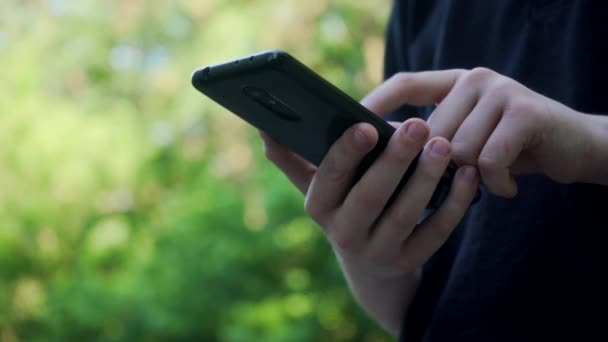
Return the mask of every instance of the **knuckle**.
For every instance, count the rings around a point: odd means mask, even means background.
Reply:
[[[457,136],[451,141],[452,147],[452,156],[453,160],[459,164],[465,164],[472,165],[475,161],[475,157],[473,151],[471,151],[471,148],[467,142],[463,140],[463,138]]]
[[[516,83],[512,80],[508,78],[503,76],[498,76],[488,87],[487,92],[488,96],[501,98],[517,89]]]
[[[415,73],[406,72],[402,71],[403,72],[398,72],[395,76],[399,82],[400,83],[404,83],[406,84],[415,81]]]
[[[353,196],[353,207],[358,210],[369,210],[369,208],[376,208],[387,200],[381,192],[375,191],[371,189],[366,189],[361,191],[355,196]]]
[[[405,102],[409,102],[408,95],[405,89],[407,87],[418,82],[418,78],[415,73],[405,72],[400,72],[395,75],[397,79],[397,83],[400,89],[401,94],[403,97]]]
[[[511,100],[507,102],[503,115],[504,118],[518,120],[528,115],[531,109],[530,103],[525,99],[519,97]]]
[[[348,229],[334,229],[331,235],[331,240],[342,250],[347,251],[355,249],[356,240],[354,235],[349,233]]]
[[[482,170],[495,170],[500,168],[500,163],[498,159],[494,157],[495,156],[491,153],[487,152],[482,152],[478,158],[477,163],[478,167]]]
[[[462,75],[462,82],[465,86],[478,88],[479,87],[490,78],[494,76],[495,72],[487,68],[483,67],[477,67],[467,72]]]
[[[389,221],[390,219],[390,226],[396,230],[400,230],[406,228],[408,223],[412,221],[412,216],[411,211],[401,207],[399,206],[393,208],[395,209],[391,211]]]
[[[448,238],[451,234],[453,230],[455,225],[450,222],[449,221],[449,220],[444,219],[442,220],[438,220],[435,224],[433,228],[434,236],[435,234],[435,239],[437,239],[437,241],[444,241],[448,239]]]
[[[325,214],[325,210],[322,207],[318,201],[315,201],[310,198],[310,196],[307,196],[304,202],[305,210],[305,211],[312,219],[318,223],[322,222]]]
[[[488,68],[484,67],[476,67],[470,70],[470,74],[475,75],[476,77],[485,78],[483,79],[496,75],[496,73],[492,70]]]
[[[344,182],[347,178],[347,172],[340,166],[338,161],[334,159],[329,159],[325,161],[325,167],[321,170],[325,170],[320,174],[325,176],[328,181],[334,183],[340,183]]]
[[[386,155],[389,160],[398,162],[400,165],[404,163],[409,163],[415,154],[419,147],[413,146],[413,144],[403,139],[397,143],[394,143],[385,150]]]
[[[443,173],[446,167],[447,161],[442,160],[438,160],[436,157],[430,156],[430,152],[426,150],[426,155],[422,157],[416,172],[421,181],[429,183],[438,181]]]
[[[427,172],[423,172],[420,176],[419,180],[420,179],[421,183],[435,186],[440,181],[442,174],[443,168],[436,167]]]
[[[458,189],[450,194],[445,204],[446,208],[446,218],[443,220],[452,222],[455,221],[455,218],[459,217],[465,213],[468,208],[469,201],[469,197],[474,190],[468,183],[466,184],[457,184],[462,186]],[[458,185],[455,184],[454,187]]]

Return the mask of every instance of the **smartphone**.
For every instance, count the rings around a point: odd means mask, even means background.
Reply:
[[[222,63],[199,68],[192,75],[192,84],[199,91],[255,127],[265,132],[277,141],[313,164],[318,166],[334,142],[351,126],[360,122],[367,122],[375,127],[379,136],[377,144],[363,159],[357,169],[353,183],[357,182],[374,161],[382,152],[396,129],[327,81],[286,52],[278,50],[270,50]],[[433,209],[439,207],[448,194],[456,169],[452,162],[442,177],[426,208]],[[420,153],[409,167],[386,205],[390,205],[415,169]],[[479,199],[479,190],[474,203]]]

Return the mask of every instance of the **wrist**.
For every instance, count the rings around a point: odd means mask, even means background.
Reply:
[[[359,279],[364,279],[369,282],[381,281],[379,282],[390,281],[397,282],[402,279],[405,280],[410,279],[415,271],[407,270],[400,267],[396,263],[382,264],[372,261],[363,254],[355,254],[344,251],[335,245],[333,249],[337,259],[343,270],[348,274]]]
[[[397,336],[403,319],[420,283],[422,273],[420,269],[410,273],[402,272],[386,272],[385,267],[374,265],[363,257],[340,252],[338,248],[334,250],[350,289],[356,300],[372,318],[376,320],[381,326],[393,335]]]

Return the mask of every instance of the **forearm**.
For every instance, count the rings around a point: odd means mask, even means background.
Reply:
[[[419,271],[414,274],[403,276],[380,276],[372,275],[361,268],[361,262],[350,261],[346,258],[338,256],[338,258],[350,288],[357,301],[369,315],[379,323],[382,327],[395,336],[399,333],[402,323],[405,314],[419,285],[421,275]]]
[[[590,144],[583,161],[579,179],[580,182],[604,185],[608,185],[608,116],[600,115],[594,115],[584,114],[584,120],[587,134]]]

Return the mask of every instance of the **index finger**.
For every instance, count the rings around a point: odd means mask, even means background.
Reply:
[[[406,104],[417,106],[423,106],[436,104],[442,101],[445,96],[449,93],[457,79],[466,70],[460,69],[449,69],[451,70],[415,72],[413,73],[403,72],[395,74],[367,95],[361,102],[366,107],[376,114],[382,116],[391,112]]]

